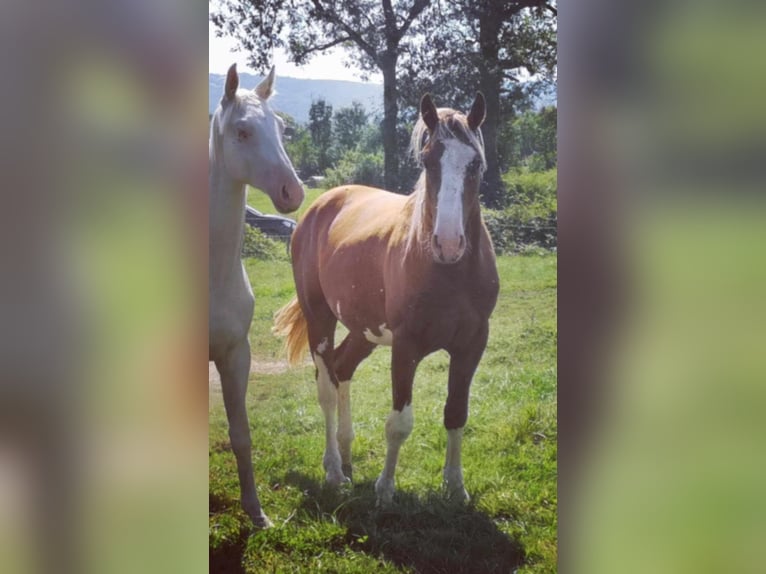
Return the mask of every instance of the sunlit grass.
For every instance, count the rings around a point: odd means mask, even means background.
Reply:
[[[489,345],[474,379],[463,450],[466,487],[473,499],[469,505],[452,505],[441,496],[441,473],[447,441],[441,418],[446,394],[448,356],[441,352],[427,358],[418,369],[414,391],[415,428],[401,451],[394,508],[386,512],[376,510],[373,484],[385,457],[384,420],[390,410],[390,348],[379,348],[359,367],[352,386],[352,407],[356,439],[353,444],[354,488],[347,492],[334,492],[323,487],[324,420],[316,398],[313,365],[287,370],[281,363],[281,342],[270,334],[273,313],[295,294],[289,263],[248,260],[246,265],[256,296],[256,310],[250,337],[256,372],[250,378],[249,404],[255,471],[262,503],[277,527],[273,531],[250,533],[246,517],[239,508],[236,469],[219,392],[211,389],[210,424],[210,533],[211,559],[217,564],[234,562],[248,571],[329,571],[510,572],[521,565],[519,572],[555,572],[556,563],[556,256],[546,256],[500,257],[501,295],[492,319]]]

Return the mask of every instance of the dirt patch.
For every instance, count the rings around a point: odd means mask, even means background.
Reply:
[[[251,355],[251,363],[250,374],[271,375],[280,374],[286,372],[290,368],[286,360],[266,361],[262,361]],[[213,362],[209,362],[209,386],[219,389],[221,383],[219,374]]]

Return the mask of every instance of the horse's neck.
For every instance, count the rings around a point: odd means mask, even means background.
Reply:
[[[245,184],[233,181],[225,173],[212,157],[209,166],[209,184],[210,188],[209,209],[209,258],[211,287],[214,283],[225,281],[233,273],[241,273],[241,264],[240,255],[244,224],[244,215],[246,203]]]

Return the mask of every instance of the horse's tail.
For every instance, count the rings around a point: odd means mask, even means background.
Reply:
[[[307,322],[296,296],[289,303],[276,312],[274,319],[274,324],[272,331],[275,335],[286,338],[284,346],[287,354],[288,364],[293,365],[298,364],[304,356],[309,346]]]

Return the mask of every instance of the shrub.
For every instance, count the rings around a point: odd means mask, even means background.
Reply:
[[[328,188],[350,184],[359,184],[377,187],[383,187],[383,158],[382,153],[366,153],[356,150],[350,150],[343,155],[334,168],[328,169],[325,174],[326,179],[324,183]]]
[[[484,210],[483,215],[497,254],[510,253],[532,253],[540,249],[555,250],[557,246],[557,221],[555,212],[546,218],[536,217],[525,219],[521,218],[510,210]]]
[[[507,172],[503,177],[503,181],[506,187],[505,203],[507,208],[514,210],[520,218],[547,217],[557,209],[557,169],[540,172],[533,172],[522,170],[515,170]]]
[[[244,235],[242,247],[242,257],[245,258],[249,257],[264,260],[284,260],[289,259],[288,253],[284,242],[272,239],[264,234],[263,232],[248,225],[245,225]]]
[[[507,187],[506,208],[501,210],[484,210],[484,218],[493,241],[496,253],[529,253],[541,249],[556,249],[557,245],[557,174],[555,169],[543,172],[514,171],[504,174],[503,179]]]

